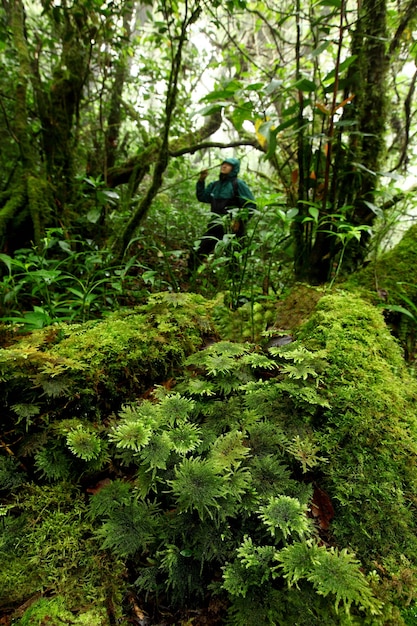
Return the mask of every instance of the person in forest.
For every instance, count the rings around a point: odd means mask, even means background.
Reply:
[[[196,196],[199,201],[210,204],[212,216],[207,229],[200,241],[197,249],[191,252],[189,260],[189,268],[192,272],[215,248],[218,241],[223,239],[225,232],[224,222],[221,218],[226,215],[231,215],[230,230],[235,235],[237,240],[241,240],[245,233],[247,221],[251,213],[256,206],[254,196],[245,182],[238,178],[240,167],[240,161],[235,158],[227,158],[221,163],[219,179],[206,185],[206,179],[208,175],[207,169],[201,171],[196,186]]]

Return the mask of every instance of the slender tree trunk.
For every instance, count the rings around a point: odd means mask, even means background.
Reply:
[[[163,179],[163,175],[168,165],[169,159],[169,136],[173,114],[175,109],[178,90],[178,80],[182,62],[182,54],[184,45],[186,41],[189,26],[196,20],[200,12],[199,8],[190,11],[186,2],[185,9],[185,13],[178,38],[177,48],[175,52],[172,56],[171,67],[167,90],[165,109],[165,121],[162,135],[162,139],[155,164],[151,183],[146,193],[128,222],[120,238],[115,241],[114,250],[118,257],[123,256],[135,231],[146,215],[152,203],[162,184]]]

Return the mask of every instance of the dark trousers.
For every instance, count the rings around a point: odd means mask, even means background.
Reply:
[[[207,256],[213,252],[218,241],[222,240],[226,232],[224,227],[220,220],[216,220],[209,223],[206,231],[200,241],[197,250],[191,250],[188,262],[188,268],[192,273],[202,263]],[[241,240],[245,233],[245,225],[243,220],[234,220],[232,223],[232,227],[231,231],[235,235],[237,239]]]

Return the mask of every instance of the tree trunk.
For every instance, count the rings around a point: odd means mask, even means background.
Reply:
[[[367,203],[373,203],[378,181],[378,175],[385,152],[386,92],[386,80],[388,68],[386,43],[387,37],[385,0],[364,0],[361,5],[356,28],[352,38],[352,54],[358,57],[350,69],[345,95],[354,94],[354,98],[350,106],[344,109],[344,118],[357,123],[351,131],[347,155],[336,135],[335,142],[336,148],[332,165],[333,176],[329,186],[330,191],[329,196],[331,213],[343,213],[353,226],[362,225],[371,225],[375,218],[375,214]],[[320,284],[329,280],[333,261],[341,247],[337,240],[337,225],[323,222],[316,237],[306,265],[307,269],[303,277],[313,284]],[[362,263],[366,255],[367,234],[363,233],[361,241],[354,240],[345,252],[344,263],[353,269]],[[347,214],[343,207],[353,204],[353,209]],[[329,234],[326,230],[334,230],[335,234]]]
[[[16,53],[18,66],[16,75],[15,100],[15,113],[13,129],[13,134],[19,147],[21,167],[17,169],[11,185],[8,199],[0,211],[0,241],[9,253],[32,242],[39,244],[42,231],[43,223],[50,210],[48,199],[50,197],[48,184],[39,165],[33,145],[34,141],[28,121],[29,117],[27,107],[29,81],[32,71],[29,53],[25,36],[25,19],[24,8],[21,0],[13,0],[9,6],[9,20],[11,36]]]

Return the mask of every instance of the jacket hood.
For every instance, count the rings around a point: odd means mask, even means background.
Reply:
[[[237,177],[240,170],[240,160],[232,157],[231,158],[227,158],[222,161],[222,163],[226,163],[231,164],[233,168],[229,176],[232,177],[236,176]]]

